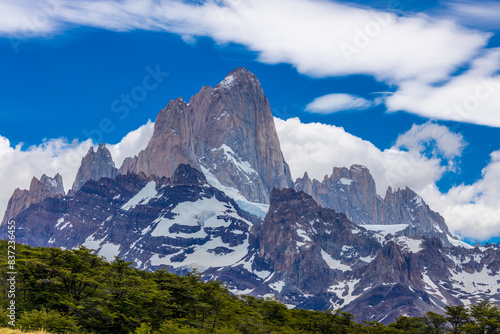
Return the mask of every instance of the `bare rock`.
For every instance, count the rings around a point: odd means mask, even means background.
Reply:
[[[195,144],[192,127],[192,113],[191,109],[181,97],[169,102],[169,103],[158,115],[155,122],[153,135],[147,147],[136,156],[132,158],[127,158],[120,169],[121,173],[133,172],[136,173],[143,172],[147,175],[155,175],[159,177],[172,177],[175,170],[181,164],[188,164],[199,170],[199,165],[196,157],[194,153],[194,146]]]
[[[49,177],[45,174],[40,178],[40,182],[44,184],[51,193],[63,195],[65,194],[62,176],[58,173],[53,177]]]
[[[206,86],[187,103],[180,98],[171,102],[161,111],[156,119],[154,133],[146,149],[142,151],[135,157],[126,159],[120,169],[122,173],[133,172],[143,172],[147,175],[171,177],[179,164],[188,164],[197,169],[213,174],[221,184],[238,189],[248,199],[255,202],[268,203],[271,190],[275,187],[282,188],[293,186],[289,168],[284,160],[275,128],[274,121],[268,101],[256,76],[244,68],[238,68],[230,72],[216,87]]]
[[[367,167],[359,165],[354,165],[349,168],[334,168],[331,177],[326,176],[322,182],[311,180],[306,173],[303,178],[298,178],[295,183],[295,188],[311,195],[320,205],[345,213],[352,222],[362,225],[381,225],[404,224],[409,226],[397,234],[411,237],[416,236],[437,237],[447,246],[451,246],[449,238],[456,239],[449,231],[443,217],[436,212],[432,211],[419,195],[409,188],[393,190],[389,187],[384,198],[377,195],[375,182]]]
[[[293,185],[289,168],[284,159],[281,149],[269,103],[256,76],[244,68],[237,68],[230,72],[219,84],[214,87],[205,86],[199,93],[191,98],[190,105],[193,109],[193,131],[197,140],[196,153],[199,158],[200,164],[216,177],[222,184],[236,188],[248,199],[257,202],[268,203],[270,193],[273,188],[287,188]]]
[[[32,178],[29,190],[22,190],[17,188],[9,200],[1,225],[3,225],[9,220],[17,217],[21,212],[29,207],[33,204],[39,203],[49,197],[59,197],[63,195],[64,191],[62,188],[62,177],[58,174],[53,178],[48,177],[44,174],[41,179],[45,182],[42,182],[35,177]],[[49,183],[48,187],[45,183]],[[53,184],[49,181],[55,182]]]
[[[86,156],[82,160],[81,165],[78,171],[74,182],[72,188],[73,191],[79,190],[88,180],[98,180],[103,177],[114,178],[118,175],[118,169],[116,168],[109,151],[104,144],[100,144],[96,151],[94,153],[94,147],[90,148]]]

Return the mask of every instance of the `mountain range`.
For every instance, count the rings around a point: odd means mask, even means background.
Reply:
[[[471,246],[461,241],[450,232],[443,217],[433,211],[412,189],[387,189],[384,199],[377,194],[375,181],[366,167],[359,165],[336,168],[323,181],[311,180],[307,173],[294,181],[281,150],[269,103],[256,76],[243,67],[232,71],[215,87],[205,86],[187,102],[180,98],[170,101],[157,117],[152,138],[146,148],[117,167],[104,143],[90,149],[83,159],[71,189],[65,193],[61,176],[33,178],[29,190],[15,189],[0,226],[0,237],[7,238],[7,220],[15,219],[17,224],[16,240],[24,244],[68,249],[85,246],[111,261],[118,256],[140,269],[151,270],[164,268],[181,275],[197,267],[206,280],[223,280],[234,294],[247,294],[260,297],[274,296],[289,307],[323,310],[341,308],[354,314],[357,320],[373,320],[389,323],[401,315],[419,316],[429,311],[442,312],[445,305],[467,305],[483,298],[500,303],[500,249],[498,245]]]

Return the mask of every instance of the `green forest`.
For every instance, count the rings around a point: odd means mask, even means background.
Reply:
[[[446,307],[445,314],[429,313],[419,318],[401,317],[388,326],[375,322],[356,323],[351,315],[339,310],[326,312],[291,309],[273,299],[260,299],[248,296],[233,296],[221,282],[203,282],[198,273],[193,272],[181,277],[162,270],[151,272],[141,271],[131,267],[131,263],[118,259],[110,263],[85,248],[66,250],[55,248],[35,248],[16,244],[16,285],[15,324],[18,329],[43,329],[52,333],[261,333],[472,333],[500,333],[500,312],[497,306],[487,301],[466,308],[462,306]],[[9,305],[10,273],[7,241],[0,241],[1,276],[3,288],[0,316],[0,327],[9,327]]]

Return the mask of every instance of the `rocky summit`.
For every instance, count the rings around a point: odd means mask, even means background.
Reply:
[[[445,247],[439,238],[397,236],[398,229],[388,224],[384,229],[370,230],[350,222],[344,214],[319,206],[310,195],[290,189],[272,191],[270,210],[262,223],[254,224],[251,231],[249,253],[240,261],[229,267],[209,269],[205,273],[208,278],[223,280],[237,293],[245,293],[260,296],[275,296],[290,307],[320,310],[341,308],[355,315],[357,320],[375,320],[390,324],[400,315],[419,316],[429,311],[442,312],[445,305],[467,305],[482,299],[499,299],[500,287],[498,277],[500,273],[500,249],[496,247],[474,247],[458,241],[456,246]]]
[[[136,267],[149,270],[165,267],[175,272],[183,272],[191,267],[204,268],[232,264],[244,256],[248,246],[248,235],[254,219],[240,210],[234,201],[219,190],[207,184],[204,174],[188,165],[180,164],[171,178],[147,177],[144,173],[119,175],[115,178],[102,178],[98,181],[90,180],[71,196],[51,198],[31,206],[16,217],[17,225],[20,226],[16,236],[18,242],[35,246],[49,246],[67,249],[83,246],[94,250],[111,261],[117,256],[133,263]]]
[[[181,274],[193,268],[199,269],[205,279],[224,280],[233,293],[254,295],[258,297],[275,296],[290,307],[321,310],[342,308],[354,314],[357,320],[376,320],[391,322],[400,315],[418,316],[428,311],[440,312],[445,305],[468,304],[478,299],[499,298],[500,250],[496,247],[473,247],[458,241],[456,246],[447,247],[437,238],[398,235],[400,225],[388,225],[371,229],[352,223],[345,214],[319,206],[310,195],[292,189],[272,190],[269,210],[263,221],[239,208],[237,203],[223,192],[208,184],[204,174],[188,165],[180,164],[171,178],[130,173],[111,179],[90,180],[70,196],[49,197],[22,210],[15,218],[19,227],[16,236],[18,242],[35,246],[49,246],[67,249],[84,246],[111,261],[118,255],[140,269],[152,270],[163,268]],[[0,236],[7,237],[6,224],[0,226]]]
[[[36,177],[32,178],[30,185],[29,190],[23,190],[16,188],[8,203],[7,208],[2,221],[2,226],[11,219],[17,217],[20,212],[34,204],[41,202],[46,198],[62,196],[64,192],[62,177],[58,174],[54,178],[49,177],[44,174],[39,181]]]
[[[345,213],[351,221],[361,225],[398,225],[402,228],[397,235],[435,237],[439,238],[444,245],[449,246],[459,240],[450,233],[443,217],[436,212],[432,211],[419,195],[409,188],[393,190],[390,186],[387,190],[384,199],[377,194],[375,182],[367,167],[359,165],[354,165],[349,168],[334,168],[331,177],[326,176],[322,182],[315,179],[311,180],[306,172],[302,178],[298,178],[295,183],[295,188],[311,195],[321,206]],[[371,226],[370,229],[376,229],[376,226]]]
[[[117,255],[138,268],[151,271],[162,268],[182,275],[196,267],[206,280],[223,280],[233,293],[265,297],[274,296],[289,307],[323,310],[343,309],[354,314],[357,320],[374,320],[389,323],[401,315],[419,316],[429,311],[442,313],[445,305],[468,305],[483,298],[500,302],[500,249],[497,245],[471,246],[460,241],[450,233],[443,218],[435,212],[411,189],[387,189],[385,197],[377,195],[375,182],[366,166],[354,165],[349,168],[334,168],[332,175],[321,181],[310,179],[307,173],[293,184],[288,167],[282,155],[268,102],[256,77],[244,68],[232,70],[216,87],[206,86],[187,103],[180,98],[172,101],[158,115],[152,137],[147,147],[136,156],[127,158],[118,172],[105,145],[90,149],[82,161],[72,188],[65,196],[61,176],[33,178],[29,190],[15,189],[0,227],[0,237],[8,238],[7,220],[16,219],[16,240],[23,244],[71,249],[84,246],[112,262]]]
[[[187,103],[181,98],[172,101],[159,113],[155,123],[154,134],[147,147],[135,157],[126,159],[120,169],[123,174],[129,171],[137,173],[143,172],[147,175],[171,177],[178,164],[186,163],[213,175],[222,185],[236,189],[248,200],[261,203],[268,203],[271,190],[275,187],[284,188],[293,186],[290,170],[283,158],[269,103],[256,76],[244,68],[238,68],[230,72],[216,87],[206,86]]]
[[[77,173],[76,178],[73,184],[72,190],[79,190],[88,180],[98,180],[104,177],[113,178],[118,174],[118,170],[115,165],[112,159],[111,154],[104,144],[100,144],[95,152],[93,147],[90,148],[86,156],[82,160],[81,165]]]

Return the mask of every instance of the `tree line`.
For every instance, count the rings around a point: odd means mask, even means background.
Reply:
[[[387,326],[377,322],[355,322],[351,314],[341,311],[315,311],[291,309],[274,299],[261,299],[249,296],[235,296],[220,282],[212,281],[204,282],[196,271],[181,277],[162,269],[154,272],[142,271],[132,267],[130,263],[117,258],[112,262],[106,261],[86,248],[63,250],[56,248],[35,248],[16,244],[16,328],[29,329],[43,329],[55,333],[135,333],[139,334],[162,333],[341,333],[500,333],[500,311],[495,304],[485,301],[469,307],[459,306],[446,306],[444,314],[429,312],[422,317],[400,317],[393,323]],[[7,256],[7,241],[0,241],[0,276],[3,288],[1,295],[0,327],[8,327],[9,285],[9,270]]]

